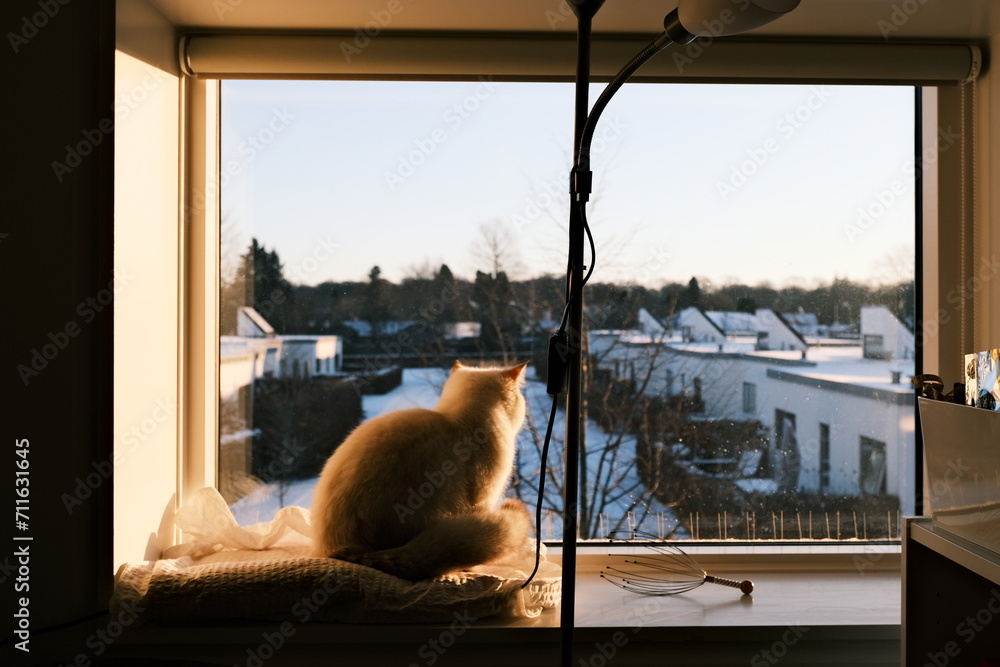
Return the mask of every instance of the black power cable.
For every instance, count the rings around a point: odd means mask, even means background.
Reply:
[[[568,362],[573,343],[570,339],[566,329],[569,315],[569,306],[574,295],[571,290],[567,290],[566,305],[564,309],[559,328],[550,338],[547,353],[547,393],[552,396],[552,404],[542,447],[539,476],[538,497],[536,502],[535,525],[536,532],[534,569],[521,587],[522,589],[528,586],[537,573],[540,563],[541,539],[541,526],[548,453],[558,402],[558,397],[565,391],[566,385]],[[580,283],[579,288],[586,284],[592,274],[596,258],[596,250],[593,236],[586,220],[585,202],[579,202],[583,224],[589,242],[591,253],[591,261],[586,274]]]

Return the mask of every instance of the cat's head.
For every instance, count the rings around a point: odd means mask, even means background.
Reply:
[[[507,417],[514,428],[521,428],[525,415],[525,401],[522,390],[525,380],[525,372],[528,362],[509,367],[471,367],[456,361],[444,386],[439,405],[446,405],[459,408],[487,408],[491,410],[501,410]]]

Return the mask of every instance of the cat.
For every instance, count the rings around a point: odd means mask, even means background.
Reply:
[[[525,418],[525,401],[522,391],[526,363],[507,368],[474,368],[455,363],[434,409],[406,409],[379,416],[358,426],[327,460],[316,488],[311,513],[314,537],[313,555],[359,563],[411,581],[432,578],[498,560],[520,549],[531,531],[531,517],[523,502],[509,498],[498,505],[512,474],[517,435]]]

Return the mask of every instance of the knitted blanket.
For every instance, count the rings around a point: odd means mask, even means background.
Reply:
[[[214,489],[205,489],[175,519],[192,540],[167,551],[161,560],[124,563],[117,572],[111,606],[113,616],[124,610],[138,610],[139,624],[179,624],[241,620],[345,622],[356,623],[408,623],[451,622],[457,613],[475,619],[501,614],[530,618],[559,603],[561,589],[561,568],[543,559],[538,574],[526,588],[521,588],[533,564],[533,542],[511,563],[494,564],[413,583],[365,566],[326,558],[309,557],[308,511],[302,508],[283,508],[272,522],[244,528],[237,525],[225,503]]]

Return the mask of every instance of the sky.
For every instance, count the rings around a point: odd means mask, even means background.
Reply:
[[[503,267],[513,279],[565,272],[568,173],[571,165],[573,85],[569,84],[476,82],[228,81],[223,83],[221,161],[223,270],[255,239],[278,253],[293,284],[366,280],[373,265],[394,282],[446,264],[457,276],[471,279],[477,270],[491,271],[488,237],[504,247]],[[734,283],[811,286],[840,278],[884,284],[912,278],[914,242],[913,89],[909,87],[627,84],[609,104],[597,128],[593,151],[594,192],[588,214],[597,247],[594,282],[635,282],[653,287],[697,277],[717,286]],[[592,87],[592,102],[603,86]]]

